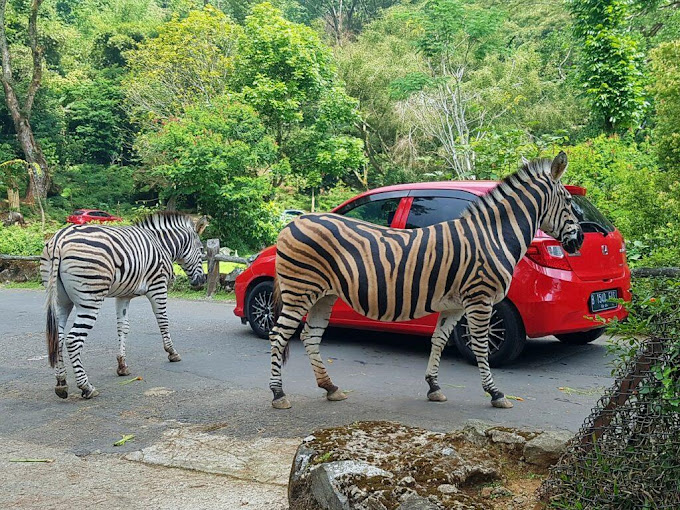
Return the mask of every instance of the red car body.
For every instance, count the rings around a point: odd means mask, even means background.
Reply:
[[[66,221],[69,223],[78,224],[83,224],[93,222],[107,222],[122,221],[122,218],[110,214],[102,210],[80,209],[67,217]]]
[[[530,246],[526,256],[516,266],[507,298],[519,315],[526,337],[538,337],[586,332],[602,328],[602,320],[623,319],[628,314],[620,304],[606,304],[610,309],[594,312],[593,297],[605,296],[614,297],[609,291],[615,291],[615,297],[630,301],[630,272],[625,259],[625,244],[620,232],[604,219],[607,225],[596,226],[589,222],[582,223],[585,239],[581,250],[572,256],[566,254],[558,241],[539,231]],[[408,228],[415,200],[418,205],[439,196],[461,200],[461,209],[449,213],[455,217],[473,200],[486,193],[499,183],[493,181],[447,181],[397,185],[375,189],[357,196],[335,208],[333,212],[350,214],[354,203],[380,202],[381,197],[392,197],[399,201],[388,225],[394,228]],[[339,299],[333,309],[330,325],[337,326],[423,335],[432,335],[437,319],[437,314],[406,322],[380,322],[361,316]],[[276,247],[271,246],[260,253],[255,260],[236,280],[235,289],[237,304],[234,312],[245,323],[249,318],[245,304],[253,288],[259,283],[273,280],[275,273]],[[588,211],[588,218],[601,214],[585,199],[586,189],[567,185],[574,198]],[[438,218],[445,222],[445,213]],[[568,343],[587,343],[575,341]]]

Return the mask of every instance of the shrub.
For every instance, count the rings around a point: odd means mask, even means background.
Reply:
[[[41,224],[32,224],[26,227],[15,226],[5,227],[0,224],[0,253],[23,256],[37,255],[41,254],[44,246],[45,240],[53,235],[56,231],[58,227],[53,225],[47,227],[45,233],[41,230]]]

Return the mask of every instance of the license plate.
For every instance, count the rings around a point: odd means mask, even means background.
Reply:
[[[615,290],[608,290],[591,293],[589,305],[591,312],[596,312],[613,309],[617,307],[618,303],[610,301],[610,300],[618,298],[618,291],[614,289]]]

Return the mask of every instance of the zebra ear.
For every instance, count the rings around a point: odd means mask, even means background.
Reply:
[[[209,221],[207,216],[202,216],[202,217],[198,219],[195,225],[195,228],[198,235],[202,235],[202,234],[205,230],[209,224]]]
[[[528,166],[530,162],[526,157],[522,156],[521,159],[522,165],[524,166]]]
[[[554,159],[551,165],[551,174],[552,178],[556,181],[560,179],[567,167],[568,163],[567,156],[564,151],[560,151],[560,152]]]

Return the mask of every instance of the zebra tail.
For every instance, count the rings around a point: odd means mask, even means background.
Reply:
[[[46,306],[47,310],[46,329],[46,336],[49,364],[53,369],[57,363],[59,344],[59,333],[58,320],[56,312],[57,286],[57,280],[59,276],[59,271],[60,259],[56,247],[52,255],[46,289],[47,293]]]
[[[279,280],[276,276],[274,282],[274,287],[272,299],[273,311],[273,320],[274,324],[276,324],[281,313],[283,305]],[[287,361],[289,354],[289,342],[286,343],[284,350],[282,354],[282,362],[284,366]]]

